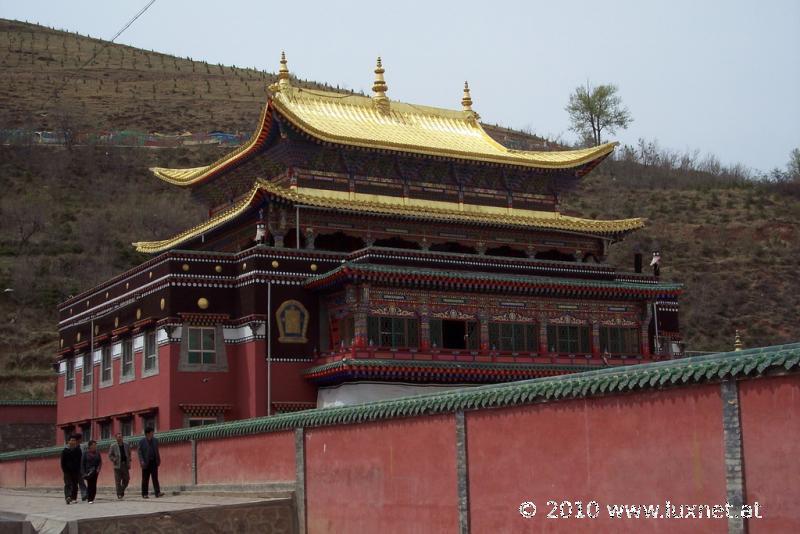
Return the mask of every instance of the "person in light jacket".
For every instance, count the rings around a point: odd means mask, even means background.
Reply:
[[[115,442],[111,444],[109,451],[109,460],[113,466],[117,498],[122,499],[130,480],[131,452],[129,444],[125,442],[121,433],[117,433]]]
[[[87,500],[89,504],[93,503],[95,499],[97,488],[97,481],[102,465],[102,459],[100,454],[97,450],[97,442],[94,440],[89,440],[86,451],[83,452],[81,460],[81,471],[82,477],[86,480],[87,492]]]
[[[154,429],[148,426],[145,430],[145,436],[139,441],[138,448],[138,452],[139,460],[142,471],[142,498],[148,498],[149,488],[149,480],[152,476],[155,497],[162,497],[164,494],[160,491],[160,487],[158,479],[158,468],[160,464],[160,454],[158,448],[158,441],[154,436]]]

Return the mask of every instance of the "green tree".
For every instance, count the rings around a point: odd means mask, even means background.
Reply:
[[[787,165],[787,170],[790,180],[800,181],[800,148],[796,148],[791,151],[790,155],[790,159]]]
[[[618,89],[614,84],[600,85],[593,88],[588,81],[585,86],[578,86],[570,96],[569,103],[565,109],[569,114],[571,125],[571,129],[581,135],[585,141],[595,145],[601,144],[601,135],[604,130],[614,134],[618,128],[625,129],[633,120],[629,110],[623,106],[621,99],[617,93]]]

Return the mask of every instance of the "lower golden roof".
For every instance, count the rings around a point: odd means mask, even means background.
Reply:
[[[293,204],[350,212],[385,215],[459,223],[473,223],[495,226],[508,226],[563,231],[594,235],[616,235],[626,233],[643,227],[645,220],[640,218],[617,220],[596,220],[573,217],[554,212],[538,211],[396,197],[381,195],[371,195],[306,188],[291,190],[263,180],[258,180],[251,191],[241,200],[209,220],[166,240],[150,242],[138,242],[133,244],[138,252],[157,253],[174,248],[216,228],[240,216],[265,196],[287,201]]]

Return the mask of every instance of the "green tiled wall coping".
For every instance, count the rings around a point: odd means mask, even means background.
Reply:
[[[455,411],[514,406],[565,399],[586,398],[611,394],[703,383],[714,383],[726,378],[741,378],[797,371],[800,366],[800,342],[796,343],[637,365],[609,368],[565,375],[433,393],[350,406],[316,409],[267,417],[256,418],[194,428],[173,430],[156,434],[162,444],[229,437],[313,427],[358,423],[396,418],[451,413]],[[62,446],[17,451],[0,454],[0,461],[53,456],[61,453]],[[102,449],[110,444],[108,440],[100,443]],[[138,441],[138,437],[129,439],[134,444]]]

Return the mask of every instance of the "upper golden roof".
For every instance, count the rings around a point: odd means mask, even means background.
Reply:
[[[157,253],[179,246],[240,216],[265,194],[275,198],[280,198],[295,204],[354,212],[395,215],[421,219],[455,222],[477,222],[485,224],[557,230],[596,235],[614,235],[629,232],[643,227],[645,220],[640,218],[617,220],[595,220],[566,216],[556,212],[539,211],[407,198],[342,192],[307,188],[288,189],[264,180],[258,180],[250,193],[237,203],[205,222],[163,241],[133,243],[137,251],[147,253]]]
[[[258,138],[264,139],[265,128],[271,127],[269,111],[273,109],[300,130],[319,140],[337,144],[489,163],[546,169],[566,169],[578,167],[608,155],[613,151],[617,143],[609,143],[585,149],[562,151],[527,151],[510,149],[493,140],[481,127],[476,113],[471,109],[472,99],[465,83],[462,110],[452,110],[392,101],[386,95],[387,85],[384,79],[385,70],[378,59],[372,97],[296,87],[291,85],[285,56],[282,56],[279,82],[270,86],[270,95],[257,131],[249,142],[239,149],[210,165],[187,169],[151,168],[159,178],[171,183],[184,186],[195,184],[255,150],[258,146]]]

